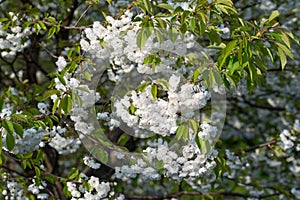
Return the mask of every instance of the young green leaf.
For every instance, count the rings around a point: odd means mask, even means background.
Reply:
[[[61,104],[62,102],[62,108],[65,114],[67,115],[71,112],[72,106],[72,100],[71,96],[67,95],[69,96],[65,96],[67,97],[63,98]]]
[[[176,132],[176,136],[179,141],[183,136],[184,140],[187,140],[188,138],[189,129],[187,125],[181,125],[177,128]]]
[[[224,49],[223,48],[222,54],[218,60],[219,66],[219,70],[222,67],[225,62],[227,57],[229,56],[232,51],[236,46],[237,42],[237,40],[232,40],[232,41],[228,43]]]
[[[8,20],[8,18],[0,18],[0,23],[4,22]]]
[[[197,133],[198,127],[198,125],[196,121],[191,119],[190,121],[189,119],[189,125],[192,129],[194,132],[195,133]]]
[[[194,32],[196,28],[196,22],[195,18],[191,18],[189,22],[189,26],[191,31]]]
[[[151,35],[152,31],[151,32],[150,28],[142,28],[137,34],[136,42],[138,47],[141,49],[144,47],[148,39]]]
[[[72,171],[68,173],[68,178],[71,179],[76,179],[74,178],[78,177],[79,173],[79,169],[75,168],[72,168]]]
[[[282,49],[279,48],[277,53],[280,59],[282,69],[283,71],[287,62],[286,54],[284,53]]]
[[[52,26],[49,31],[48,34],[47,38],[48,36],[48,40],[49,39],[54,35],[57,30],[58,29],[54,26]]]
[[[270,22],[279,16],[280,14],[278,10],[274,10],[276,11],[273,11],[268,19],[269,23]]]
[[[24,132],[23,129],[23,128],[20,124],[13,122],[13,126],[16,133],[21,137],[23,137]]]
[[[54,115],[55,112],[57,108],[60,103],[60,98],[56,98],[54,102],[54,104],[52,108],[52,114]]]
[[[47,28],[44,23],[45,22],[43,22],[39,20],[38,23],[43,30],[47,30]]]
[[[209,143],[208,141],[203,139],[198,136],[198,133],[195,138],[196,143],[200,151],[204,154],[210,151],[210,147],[211,148]]]
[[[56,90],[52,89],[54,90],[49,90],[44,93],[41,99],[41,101],[44,101],[50,97],[55,94],[58,94],[59,92],[60,91]]]
[[[172,11],[175,9],[169,4],[161,3],[163,4],[158,4],[157,7],[162,8],[167,10]]]
[[[147,11],[148,12],[153,15],[155,13],[153,11],[153,7],[150,1],[151,0],[142,0],[145,7]]]
[[[143,83],[138,86],[137,91],[139,92],[143,92],[150,83],[147,81]]]
[[[108,154],[104,149],[100,148],[97,146],[96,146],[91,150],[91,154],[94,156],[100,161],[105,164],[108,162]]]
[[[10,151],[14,148],[15,144],[15,138],[14,137],[11,133],[7,132],[6,139],[6,146],[9,151]]]
[[[5,105],[5,101],[3,96],[1,99],[0,97],[0,113],[2,111]]]
[[[2,127],[4,127],[8,133],[9,134],[13,135],[14,131],[13,123],[11,121],[7,120],[3,120],[2,123]]]
[[[154,99],[157,99],[157,92],[158,88],[156,84],[153,84],[151,88],[151,93]]]

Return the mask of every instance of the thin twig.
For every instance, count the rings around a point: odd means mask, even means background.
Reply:
[[[95,4],[94,3],[90,3],[92,4],[89,4],[82,14],[76,22],[74,26],[76,27],[80,21],[91,7]]]
[[[254,150],[260,148],[264,147],[269,146],[278,142],[278,140],[277,139],[273,139],[273,140],[260,144],[256,145],[252,147],[250,147],[244,150],[245,152],[249,152]]]
[[[43,49],[52,57],[56,59],[58,59],[58,56],[55,55],[44,46],[40,43],[39,46]]]

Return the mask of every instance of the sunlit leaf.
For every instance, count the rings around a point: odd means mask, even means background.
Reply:
[[[268,19],[269,23],[270,22],[279,16],[280,14],[278,10],[274,10],[276,11],[273,11]]]
[[[187,130],[189,129],[188,126],[189,125],[181,125],[177,128],[176,132],[176,136],[179,141],[183,136],[184,141],[185,140],[189,139],[188,138],[189,131]]]
[[[157,99],[157,92],[158,88],[156,84],[153,84],[151,87],[151,93],[154,99]]]
[[[175,9],[169,4],[161,3],[163,4],[158,4],[157,7],[169,10],[169,11],[173,11]]]
[[[13,122],[13,126],[16,133],[21,137],[23,137],[24,132],[23,128],[20,124]]]

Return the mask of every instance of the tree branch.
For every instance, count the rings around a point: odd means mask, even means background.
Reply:
[[[268,147],[273,144],[277,143],[279,141],[277,139],[273,139],[273,140],[260,144],[256,145],[252,147],[250,147],[244,150],[245,152],[249,152],[259,148],[266,147],[267,146]]]
[[[256,198],[261,199],[268,198],[270,197],[279,195],[279,193],[270,194],[264,195],[255,195],[245,194],[241,193],[224,191],[218,192],[209,192],[205,194],[201,193],[202,192],[188,191],[181,191],[174,193],[170,194],[158,195],[147,195],[149,196],[143,195],[126,195],[126,199],[131,199],[150,200],[161,200],[173,198],[178,198],[184,195],[197,196],[199,196],[204,197],[208,195],[217,196],[238,197],[247,198]]]

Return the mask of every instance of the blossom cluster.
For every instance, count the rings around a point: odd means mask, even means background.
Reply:
[[[24,154],[35,151],[35,150],[39,149],[40,145],[45,134],[45,132],[43,128],[39,127],[40,128],[33,128],[25,129],[22,137],[15,132],[14,131],[13,135],[15,139],[15,145],[13,149],[12,148],[11,153],[16,154]],[[4,140],[5,142],[6,140],[7,133],[4,129],[2,136]],[[5,143],[4,146],[5,147],[6,147]]]
[[[94,22],[93,27],[84,29],[84,36],[80,42],[81,48],[92,57],[96,65],[89,65],[85,72],[98,73],[103,65],[108,68],[107,72],[109,79],[117,83],[113,92],[111,113],[106,112],[98,113],[98,118],[107,122],[110,128],[119,127],[127,133],[141,137],[157,134],[163,137],[175,135],[180,123],[195,119],[199,125],[200,130],[196,133],[190,129],[186,143],[175,153],[167,143],[159,143],[151,148],[147,148],[143,151],[146,155],[145,160],[139,157],[135,159],[135,164],[116,167],[116,178],[135,177],[139,174],[146,179],[159,179],[161,173],[176,180],[205,176],[210,173],[217,164],[213,161],[217,154],[210,150],[214,143],[214,139],[218,136],[216,127],[207,123],[201,124],[200,110],[205,107],[211,96],[208,90],[201,81],[194,83],[186,79],[184,75],[190,78],[197,65],[191,67],[192,59],[199,59],[196,54],[203,50],[196,45],[195,37],[188,32],[182,39],[178,34],[173,42],[167,35],[164,41],[158,42],[154,33],[149,37],[144,47],[140,49],[135,41],[130,38],[137,38],[140,22],[131,22],[132,13],[128,11],[117,20],[109,16],[105,17],[109,25],[104,26],[99,22]],[[89,87],[89,81],[84,81],[77,85],[81,88],[85,86],[85,91],[80,89],[75,92],[82,100],[80,104],[74,106],[70,117],[75,122],[75,129],[81,133],[88,140],[90,136],[94,138],[91,142],[97,141],[94,121],[90,119],[93,112],[90,110],[93,105],[91,94],[95,94],[93,86]],[[202,141],[207,141],[211,146],[206,150],[200,151],[195,140],[196,134]],[[106,150],[112,144],[106,145],[100,140],[105,155],[110,154]],[[124,160],[124,155],[116,152],[116,159]],[[159,171],[156,167],[148,163],[158,163],[163,170]],[[150,59],[158,59],[155,65],[146,62]],[[183,62],[178,65],[178,58],[183,58]],[[57,63],[65,64],[60,57]],[[146,76],[150,77],[150,81],[146,80]],[[97,136],[101,138],[106,136],[102,135]],[[141,90],[137,88],[144,86]],[[100,65],[99,70],[96,64]],[[136,77],[134,81],[131,77]]]
[[[123,194],[118,195],[112,190],[111,185],[109,182],[101,182],[98,177],[90,176],[92,177],[87,177],[86,175],[82,174],[81,175],[81,184],[79,183],[67,182],[67,186],[68,190],[71,194],[72,198],[72,200],[101,200],[99,199],[106,200],[111,199],[113,198],[117,200],[124,200],[125,198]],[[86,184],[82,184],[83,182],[84,180]],[[117,184],[115,183],[111,183],[115,185]]]
[[[161,86],[163,91],[167,93],[166,97],[159,98],[155,99],[151,93],[152,85],[148,85],[142,92],[131,91],[130,95],[125,95],[122,99],[118,100],[114,103],[115,111],[116,115],[129,127],[137,127],[141,129],[151,131],[158,135],[167,136],[175,133],[178,127],[178,120],[185,120],[198,117],[195,113],[207,104],[206,103],[210,98],[210,94],[204,86],[198,91],[193,90],[196,86],[194,84],[188,83],[179,86],[180,80],[180,76],[172,75],[168,81],[169,89],[165,86]],[[134,106],[134,113],[129,113],[130,106]]]
[[[10,12],[9,15],[10,16],[12,21],[16,22],[16,26],[9,28],[9,30],[4,31],[2,27],[4,26],[1,22],[0,25],[0,44],[1,56],[5,58],[13,58],[18,52],[22,52],[25,48],[29,46],[31,42],[30,41],[27,36],[28,36],[33,33],[32,32],[30,28],[25,28],[27,29],[22,30],[21,22],[18,19],[17,15],[14,13]]]

